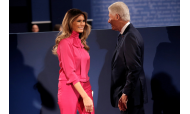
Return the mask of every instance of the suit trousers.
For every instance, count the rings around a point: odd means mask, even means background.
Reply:
[[[121,111],[121,114],[145,114],[144,109],[144,105],[143,104],[141,105],[135,106],[129,107],[131,106],[127,106],[128,109],[125,111]]]
[[[93,112],[86,112],[85,109],[83,102],[83,100],[79,93],[78,92],[73,85],[74,84],[66,84],[67,81],[59,81],[58,86],[58,103],[60,110],[60,114],[76,114],[78,109],[80,114],[94,114],[95,112],[93,107]],[[80,82],[83,88],[90,98],[93,100],[91,86],[89,81],[87,82]]]

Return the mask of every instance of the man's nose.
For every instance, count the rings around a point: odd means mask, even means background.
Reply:
[[[110,23],[110,19],[108,19],[108,23]]]

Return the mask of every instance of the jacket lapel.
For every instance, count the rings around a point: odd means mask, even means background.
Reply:
[[[132,23],[130,23],[123,33],[121,41],[119,42],[114,51],[112,58],[112,68],[113,66],[113,65],[116,60],[119,53],[119,50],[122,45],[124,41],[126,36],[127,36],[129,30],[132,26]]]
[[[113,65],[113,64],[116,60],[119,53],[119,50],[122,45],[125,38],[123,35],[121,40],[116,47],[114,51],[113,57],[112,60],[112,67]]]
[[[114,52],[113,51],[112,62],[113,62],[116,52],[117,51],[118,45],[116,44]],[[119,38],[120,33],[118,36]]]

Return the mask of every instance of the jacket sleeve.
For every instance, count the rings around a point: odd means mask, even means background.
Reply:
[[[135,88],[136,83],[139,78],[140,72],[142,68],[143,67],[141,61],[142,63],[141,58],[141,50],[139,44],[137,40],[133,34],[128,34],[124,42],[124,58],[126,69],[128,69],[128,73],[124,75],[127,77],[126,78],[126,82],[122,92],[127,95],[130,95],[131,93]]]
[[[60,56],[62,64],[63,70],[63,71],[65,74],[68,80],[67,84],[68,83],[73,83],[73,85],[77,83],[78,81],[79,83],[79,79],[77,75],[76,75],[75,60],[73,54],[73,48],[72,44],[65,39],[64,39],[60,42],[59,47],[60,45]]]

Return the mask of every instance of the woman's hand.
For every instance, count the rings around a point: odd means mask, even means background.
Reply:
[[[74,86],[77,91],[78,91],[81,96],[82,96],[84,105],[86,112],[92,112],[93,110],[93,101],[92,100],[87,94],[84,90],[80,83],[81,82],[77,82]]]
[[[83,97],[83,101],[86,112],[92,112],[93,110],[93,103],[90,97],[88,96],[84,98]]]

